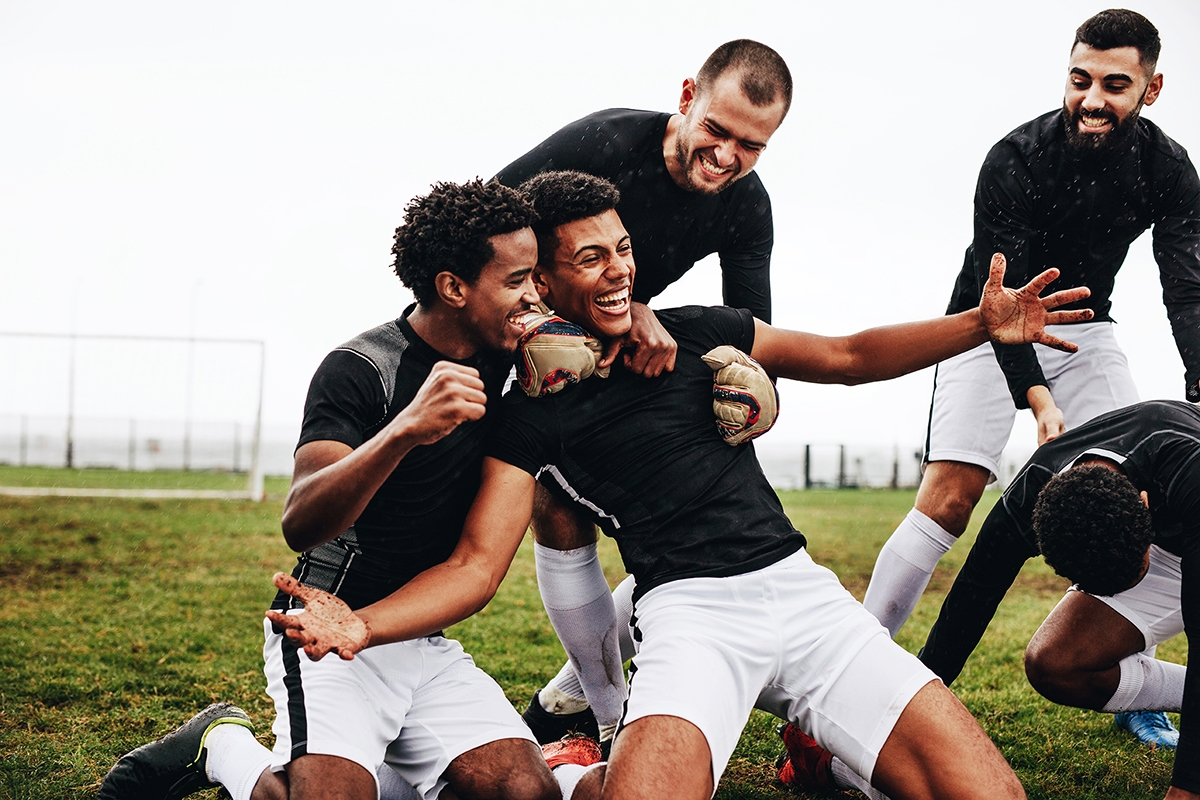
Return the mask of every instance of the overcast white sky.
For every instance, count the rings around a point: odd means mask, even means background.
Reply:
[[[266,340],[265,420],[297,425],[308,380],[324,353],[356,333],[396,316],[411,299],[389,269],[391,238],[406,201],[436,181],[487,177],[565,123],[612,105],[673,111],[681,84],[722,41],[745,36],[771,44],[787,59],[797,84],[792,111],[758,165],[773,199],[776,227],[773,285],[776,325],[828,333],[941,314],[971,235],[971,198],[977,170],[989,147],[1012,128],[1060,103],[1074,27],[1105,5],[1095,2],[1028,0],[979,3],[804,2],[567,3],[39,2],[0,2],[0,331],[233,337]],[[917,444],[923,439],[931,372],[871,387],[785,387],[776,440]],[[1147,235],[1134,246],[1117,285],[1113,312],[1143,397],[1182,397],[1182,367],[1169,333]],[[1165,91],[1147,115],[1185,146],[1200,147],[1200,5],[1193,0],[1147,0],[1134,5],[1161,29]],[[66,405],[59,390],[38,394],[65,370],[25,340],[0,339],[10,365],[0,379],[0,413],[58,413]],[[131,371],[170,372],[130,350],[103,352],[81,389],[77,414],[123,416],[152,396]],[[707,261],[655,304],[719,303],[719,270]],[[224,416],[235,395],[254,395],[255,369],[242,365],[241,389],[197,390],[196,418]],[[182,387],[176,385],[148,414],[180,418]],[[1032,440],[1032,426],[1023,422],[1015,435]]]

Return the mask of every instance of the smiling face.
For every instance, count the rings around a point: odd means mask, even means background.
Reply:
[[[670,129],[664,143],[664,153],[669,174],[682,189],[715,195],[752,170],[771,136],[780,125],[786,110],[783,98],[767,106],[755,106],[740,87],[741,73],[730,69],[699,91],[693,80],[685,81],[679,107],[683,120],[675,118],[676,128]]]
[[[539,300],[531,275],[537,259],[537,242],[531,229],[524,228],[511,233],[494,236],[489,239],[494,251],[493,257],[482,269],[478,278],[472,283],[459,282],[457,289],[463,315],[463,329],[476,348],[509,353],[515,351],[519,339],[524,332],[524,327],[520,320]]]
[[[1162,87],[1162,74],[1147,76],[1136,47],[1123,47],[1101,50],[1079,43],[1072,50],[1064,99],[1063,115],[1069,142],[1078,152],[1096,155],[1106,154],[1128,140],[1141,107],[1154,103]]]
[[[599,338],[613,338],[628,332],[631,322],[630,312],[631,292],[635,270],[630,239],[615,209],[597,215],[558,226],[554,231],[558,244],[551,259],[544,259],[535,272],[534,281],[543,300],[560,316],[581,326]]]

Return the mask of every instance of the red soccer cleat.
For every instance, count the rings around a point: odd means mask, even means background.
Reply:
[[[794,724],[786,723],[780,725],[777,730],[785,745],[786,751],[776,762],[778,780],[786,786],[799,789],[808,789],[812,788],[829,789],[834,788],[831,767],[832,753],[826,750]]]
[[[551,769],[564,764],[574,764],[585,767],[602,761],[603,757],[600,745],[592,738],[582,734],[569,734],[558,740],[541,746],[543,755]]]

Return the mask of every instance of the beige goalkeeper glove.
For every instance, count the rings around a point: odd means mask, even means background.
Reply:
[[[610,369],[596,367],[603,351],[601,343],[582,328],[550,312],[534,312],[525,317],[525,332],[519,342],[516,355],[517,379],[523,391],[530,397],[540,397],[557,392],[594,374],[607,378]]]
[[[762,367],[751,358],[732,346],[722,345],[708,352],[702,358],[714,372],[713,407],[719,432],[728,445],[735,446],[768,432],[776,420],[778,408],[778,395],[775,385]]]

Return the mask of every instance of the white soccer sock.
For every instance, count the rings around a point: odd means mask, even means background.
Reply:
[[[568,660],[556,675],[548,682],[539,695],[543,709],[550,713],[568,714],[587,708],[587,702],[577,674]],[[633,576],[627,576],[612,592],[613,603],[618,624],[618,640],[622,662],[628,662],[636,653],[636,644],[633,637],[632,624],[633,603],[632,596],[636,587]],[[578,701],[578,707],[572,701]]]
[[[636,588],[635,579],[631,574],[625,578],[612,592],[612,596],[618,624],[618,639],[620,650],[620,656],[623,663],[633,658],[637,651],[637,646],[633,636],[632,618],[633,614],[633,594]]]
[[[382,764],[377,772],[377,779],[379,787],[379,800],[422,800],[423,796],[396,771],[386,764]]]
[[[535,544],[535,557],[539,589],[547,614],[575,669],[587,700],[601,727],[615,725],[619,720],[627,693],[622,662],[619,655],[618,626],[611,594],[601,568],[595,544],[571,550],[561,551]]]
[[[1110,699],[1101,710],[1108,713],[1117,713],[1130,710],[1145,711],[1181,711],[1187,668],[1182,665],[1150,658],[1140,653],[1126,657],[1119,662],[1120,676],[1118,688]]]
[[[205,737],[205,747],[208,752],[206,763],[206,774],[210,781],[221,784],[234,800],[250,800],[251,794],[262,773],[271,767],[272,752],[257,740],[250,729],[238,724],[227,723],[215,726]]]
[[[575,764],[563,764],[553,768],[552,773],[558,782],[562,796],[562,800],[570,800],[577,785],[586,773],[595,768],[602,766],[605,762],[598,763],[586,766]]]
[[[880,551],[862,604],[889,630],[893,639],[908,618],[925,589],[939,560],[951,547],[957,539],[931,518],[914,508],[908,514]]]
[[[888,800],[887,796],[874,787],[864,778],[850,768],[835,755],[831,761],[831,769],[834,785],[839,788],[856,790],[861,792],[871,800]]]

